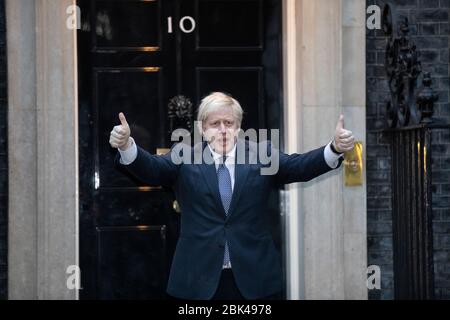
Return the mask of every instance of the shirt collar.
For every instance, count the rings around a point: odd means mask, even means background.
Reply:
[[[236,142],[233,147],[226,155],[227,163],[228,161],[228,159],[233,159],[235,158],[236,146]],[[223,157],[222,155],[218,153],[213,150],[209,143],[208,142],[208,146],[213,156],[214,161],[216,161],[222,158]]]

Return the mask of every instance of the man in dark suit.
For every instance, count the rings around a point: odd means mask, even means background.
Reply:
[[[116,159],[116,165],[121,166],[150,185],[160,185],[173,188],[181,210],[181,230],[171,268],[167,291],[169,295],[183,299],[262,299],[279,296],[282,289],[281,255],[274,246],[267,218],[268,194],[283,184],[308,181],[340,166],[344,152],[354,148],[354,138],[352,132],[344,129],[343,116],[339,119],[333,140],[327,145],[303,154],[288,155],[278,151],[268,142],[255,143],[238,138],[243,112],[238,102],[226,94],[215,92],[203,99],[198,112],[199,129],[205,140],[188,150],[190,155],[184,154],[175,148],[165,155],[160,156],[151,154],[136,145],[130,134],[130,129],[123,113],[118,114],[121,123],[112,130],[110,138],[111,147],[120,149]],[[269,155],[276,155],[277,169],[273,174],[262,174],[262,170],[268,166],[260,160],[261,148]],[[195,163],[192,156],[199,153],[211,159],[200,164]],[[237,161],[243,154],[244,162]]]

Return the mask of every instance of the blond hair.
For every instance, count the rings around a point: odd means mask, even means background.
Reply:
[[[231,107],[233,115],[239,127],[241,126],[243,115],[243,111],[241,106],[238,101],[231,97],[231,96],[221,92],[214,92],[203,98],[198,110],[197,122],[203,123],[207,119],[209,114],[214,111],[222,107]]]

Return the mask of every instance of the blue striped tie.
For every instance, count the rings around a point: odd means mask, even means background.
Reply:
[[[223,162],[219,166],[217,173],[219,189],[221,199],[226,215],[228,215],[228,211],[231,203],[232,194],[231,177],[229,171],[225,165],[226,157],[223,157]],[[225,245],[225,249],[223,265],[227,265],[230,261],[228,244],[226,241]]]

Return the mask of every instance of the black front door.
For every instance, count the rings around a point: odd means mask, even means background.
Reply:
[[[196,110],[202,97],[213,91],[225,91],[239,100],[244,110],[243,129],[280,128],[282,99],[281,68],[281,0],[153,0],[78,0],[81,11],[82,24],[78,34],[80,171],[80,255],[82,282],[81,299],[163,299],[173,252],[177,241],[180,215],[173,193],[160,187],[150,187],[123,172],[114,169],[113,160],[117,152],[109,146],[109,134],[113,127],[119,124],[118,113],[123,111],[130,125],[131,133],[137,144],[153,154],[171,146],[170,134],[177,126],[192,129]],[[281,236],[279,225],[278,194],[273,196],[273,224],[276,243],[281,246]],[[175,102],[181,103],[185,108],[179,112]]]

